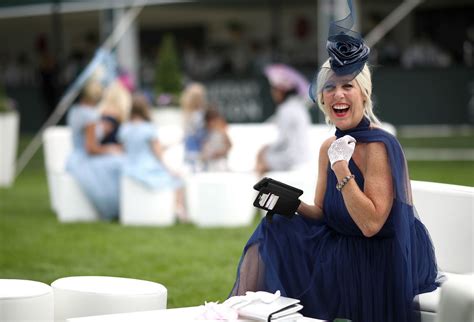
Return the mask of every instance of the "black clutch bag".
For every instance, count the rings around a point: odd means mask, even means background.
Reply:
[[[267,219],[271,221],[273,214],[277,213],[289,217],[293,217],[300,203],[299,197],[303,194],[302,190],[270,178],[265,177],[255,184],[253,188],[259,192],[253,204],[256,207],[267,211]]]

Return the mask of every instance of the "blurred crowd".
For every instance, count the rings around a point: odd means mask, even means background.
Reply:
[[[169,125],[182,128],[183,138],[178,142],[163,144],[160,132],[162,125],[153,120],[150,107],[153,102],[134,82],[129,74],[120,74],[109,83],[104,82],[104,73],[100,69],[87,80],[77,101],[68,111],[67,124],[72,131],[73,151],[68,160],[66,168],[73,176],[104,219],[114,219],[118,217],[120,199],[120,177],[127,176],[151,190],[170,189],[175,191],[176,199],[175,212],[178,220],[188,222],[186,207],[184,178],[197,172],[210,171],[229,171],[227,160],[232,144],[228,131],[227,120],[219,111],[219,107],[209,102],[206,87],[202,83],[194,81],[187,83],[179,98],[181,121]],[[308,83],[303,76],[287,65],[273,64],[264,68],[263,72],[271,88],[271,95],[277,108],[273,117],[278,133],[277,140],[263,147],[255,156],[255,170],[258,175],[263,175],[269,171],[286,171],[306,162],[308,154],[308,137],[311,121],[309,111],[304,99],[307,94]],[[164,157],[166,151],[174,145],[180,145],[184,150],[182,161],[178,167]]]
[[[188,222],[185,208],[183,175],[200,171],[227,171],[226,160],[231,144],[226,128],[227,124],[216,108],[209,106],[206,99],[206,90],[201,83],[192,83],[184,90],[181,100],[184,123],[175,125],[183,126],[185,154],[184,161],[185,167],[179,171],[166,163],[163,157],[164,151],[169,147],[162,144],[159,135],[159,127],[152,123],[150,103],[147,97],[134,87],[126,77],[121,76],[105,87],[101,82],[93,77],[87,81],[78,100],[68,112],[67,125],[72,129],[73,151],[68,160],[67,169],[74,177],[104,219],[113,219],[118,217],[120,176],[124,175],[130,177],[150,189],[174,189],[176,194],[175,212],[179,221]]]
[[[203,45],[197,46],[191,42],[182,44],[179,50],[185,85],[178,102],[184,119],[182,124],[185,168],[183,172],[178,172],[165,162],[163,156],[168,146],[163,145],[159,136],[160,129],[151,122],[151,107],[157,104],[156,98],[150,94],[150,89],[155,81],[156,54],[142,53],[140,73],[140,79],[136,80],[126,73],[120,73],[116,79],[106,85],[98,80],[90,79],[84,87],[79,99],[69,111],[66,122],[73,132],[74,151],[68,162],[68,170],[73,175],[104,218],[109,219],[118,217],[119,179],[122,174],[132,177],[152,189],[173,189],[176,193],[176,216],[183,222],[187,221],[184,197],[184,175],[204,171],[228,171],[227,158],[232,145],[227,129],[227,121],[222,113],[223,108],[208,101],[207,89],[202,81],[220,74],[245,75],[265,74],[271,89],[271,95],[276,108],[273,118],[278,129],[278,140],[262,148],[255,157],[255,170],[260,176],[269,171],[286,171],[307,158],[306,137],[311,121],[307,107],[301,97],[307,95],[307,83],[300,91],[298,81],[288,76],[288,70],[281,66],[271,70],[265,69],[276,57],[269,44],[248,41],[240,27],[230,28],[232,36],[232,45],[224,51]],[[45,36],[40,34],[35,44],[35,58],[21,52],[17,57],[4,57],[0,60],[1,80],[6,86],[28,85],[40,87],[50,115],[54,109],[59,97],[84,69],[94,54],[98,42],[91,37],[86,37],[85,46],[75,51],[64,61],[59,61],[54,55]],[[390,34],[373,48],[372,64],[407,68],[428,67],[447,67],[454,63],[452,55],[427,35],[422,35],[403,51]],[[467,30],[463,48],[463,64],[474,67],[474,26]]]
[[[66,57],[57,57],[57,52],[46,34],[40,34],[36,37],[32,50],[16,53],[0,52],[0,83],[7,88],[16,88],[33,87],[38,89],[43,100],[44,115],[45,119],[51,114],[64,91],[71,84],[90,61],[99,45],[98,37],[91,33],[84,33],[80,41],[74,44]],[[252,38],[240,24],[229,24],[228,29],[229,42],[222,46],[182,39],[176,42],[178,59],[185,83],[191,80],[204,82],[215,79],[220,76],[228,76],[235,77],[246,76],[258,79],[264,66],[276,61],[291,63],[292,59],[278,51],[278,46],[271,41],[259,41]],[[372,49],[370,64],[377,66],[397,67],[406,69],[423,68],[442,68],[455,65],[474,66],[474,25],[465,30],[463,38],[462,48],[443,48],[430,33],[421,34],[416,37],[406,46],[401,46],[397,38],[391,32],[383,38]],[[160,57],[159,47],[143,44],[140,54],[137,84],[146,91],[147,96],[153,96],[156,83],[156,64]],[[151,105],[158,105],[155,100]]]

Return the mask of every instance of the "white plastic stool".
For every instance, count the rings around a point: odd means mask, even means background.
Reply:
[[[54,304],[52,288],[48,285],[37,281],[13,279],[0,279],[0,321],[14,321],[18,322],[27,321],[53,321],[54,315]]]
[[[67,160],[72,151],[72,136],[71,129],[66,126],[53,126],[46,129],[43,135],[45,166],[52,209],[56,212],[58,220],[62,222],[96,221],[99,220],[99,214],[82,190],[76,180],[65,170],[66,166]]]
[[[441,322],[448,321],[453,322],[474,321],[474,274],[461,275],[450,275],[446,281],[441,285],[441,293],[438,313],[435,322]]]
[[[158,283],[148,281],[126,278],[102,276],[77,276],[73,277],[67,277],[58,279],[51,284],[54,292],[54,311],[55,321],[64,321],[69,318],[119,313],[166,309],[167,301],[167,289],[162,285]]]
[[[252,173],[216,172],[204,172],[202,173],[197,173],[186,178],[186,193],[187,207],[191,221],[200,227],[234,227],[250,225],[256,212],[253,202],[257,194],[253,187],[257,180],[256,176]]]
[[[56,210],[57,216],[59,221],[64,223],[73,222],[88,222],[97,221],[100,219],[98,212],[82,190],[74,177],[66,172],[61,174],[51,174],[52,180],[57,188],[56,194],[58,199],[57,201]]]
[[[175,220],[174,207],[175,209],[175,191],[171,189],[163,190],[155,190],[149,189],[129,177],[123,176],[121,182],[120,215],[120,223],[126,225],[139,225],[168,226],[174,224]]]

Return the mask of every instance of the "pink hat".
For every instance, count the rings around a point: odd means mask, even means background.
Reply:
[[[265,67],[264,72],[269,81],[271,86],[287,91],[294,89],[299,93],[297,94],[304,96],[308,94],[309,83],[304,76],[290,66],[282,64],[275,64]]]

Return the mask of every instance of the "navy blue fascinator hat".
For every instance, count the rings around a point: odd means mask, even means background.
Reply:
[[[352,5],[352,0],[347,0],[348,6],[350,11],[348,16],[341,20],[333,21],[330,25],[326,47],[329,55],[329,62],[331,69],[336,76],[344,76],[345,79],[353,79],[362,71],[370,53],[370,48],[364,42],[361,36],[358,32],[352,30],[355,20],[355,12]],[[309,93],[312,100],[316,102],[316,93],[314,93],[316,78],[316,76],[311,85]]]
[[[350,29],[353,27],[355,19],[355,13],[352,6],[352,0],[347,1],[350,11],[348,16],[341,20],[331,22],[326,47],[328,52],[331,69],[339,76],[353,75],[355,77],[363,68],[368,59],[370,48],[366,46],[360,34]]]

